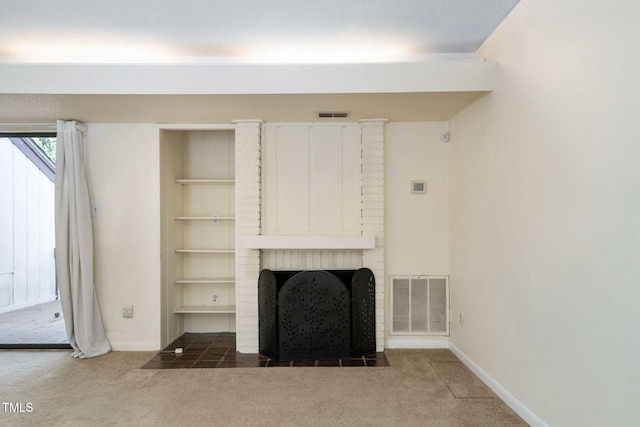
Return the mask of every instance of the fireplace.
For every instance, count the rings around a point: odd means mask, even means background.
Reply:
[[[260,273],[258,287],[259,321],[259,353],[274,360],[309,360],[340,359],[361,356],[376,352],[375,309],[375,280],[372,271],[366,268],[354,270],[273,271],[266,269]]]

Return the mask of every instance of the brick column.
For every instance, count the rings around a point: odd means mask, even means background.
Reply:
[[[376,306],[376,351],[384,351],[385,327],[385,270],[384,247],[384,136],[386,119],[372,119],[370,120],[359,120],[362,127],[361,137],[362,145],[362,166],[361,183],[362,192],[361,205],[362,235],[373,235],[376,239],[375,249],[363,250],[363,266],[373,270],[376,282],[375,302]]]
[[[258,308],[258,296],[257,287],[260,268],[260,251],[255,249],[247,249],[245,243],[245,236],[260,235],[261,191],[261,120],[237,120],[235,133],[236,185],[236,302],[236,342],[237,350],[242,353],[258,353],[259,339]]]

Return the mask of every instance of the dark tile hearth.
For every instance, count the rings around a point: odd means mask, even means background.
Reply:
[[[235,342],[236,338],[235,333],[186,333],[173,342],[141,368],[146,369],[223,368],[262,367],[378,367],[390,366],[383,352],[372,354],[356,358],[328,360],[280,361],[270,359],[258,354],[243,354],[236,351]],[[175,348],[182,348],[182,354],[175,354]]]

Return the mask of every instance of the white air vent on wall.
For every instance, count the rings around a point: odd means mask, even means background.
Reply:
[[[449,303],[448,276],[397,276],[391,278],[391,315],[392,321],[390,334],[395,335],[449,335]]]

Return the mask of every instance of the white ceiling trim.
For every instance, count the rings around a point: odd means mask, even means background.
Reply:
[[[433,61],[418,63],[352,64],[303,64],[291,65],[263,64],[195,66],[124,64],[0,64],[0,94],[87,94],[110,95],[130,94],[147,95],[198,94],[217,95],[258,94],[383,93],[458,92],[492,91],[494,81],[495,63],[481,59],[466,60]]]
[[[0,123],[0,133],[48,133],[57,131],[57,124],[54,122],[50,123]]]

